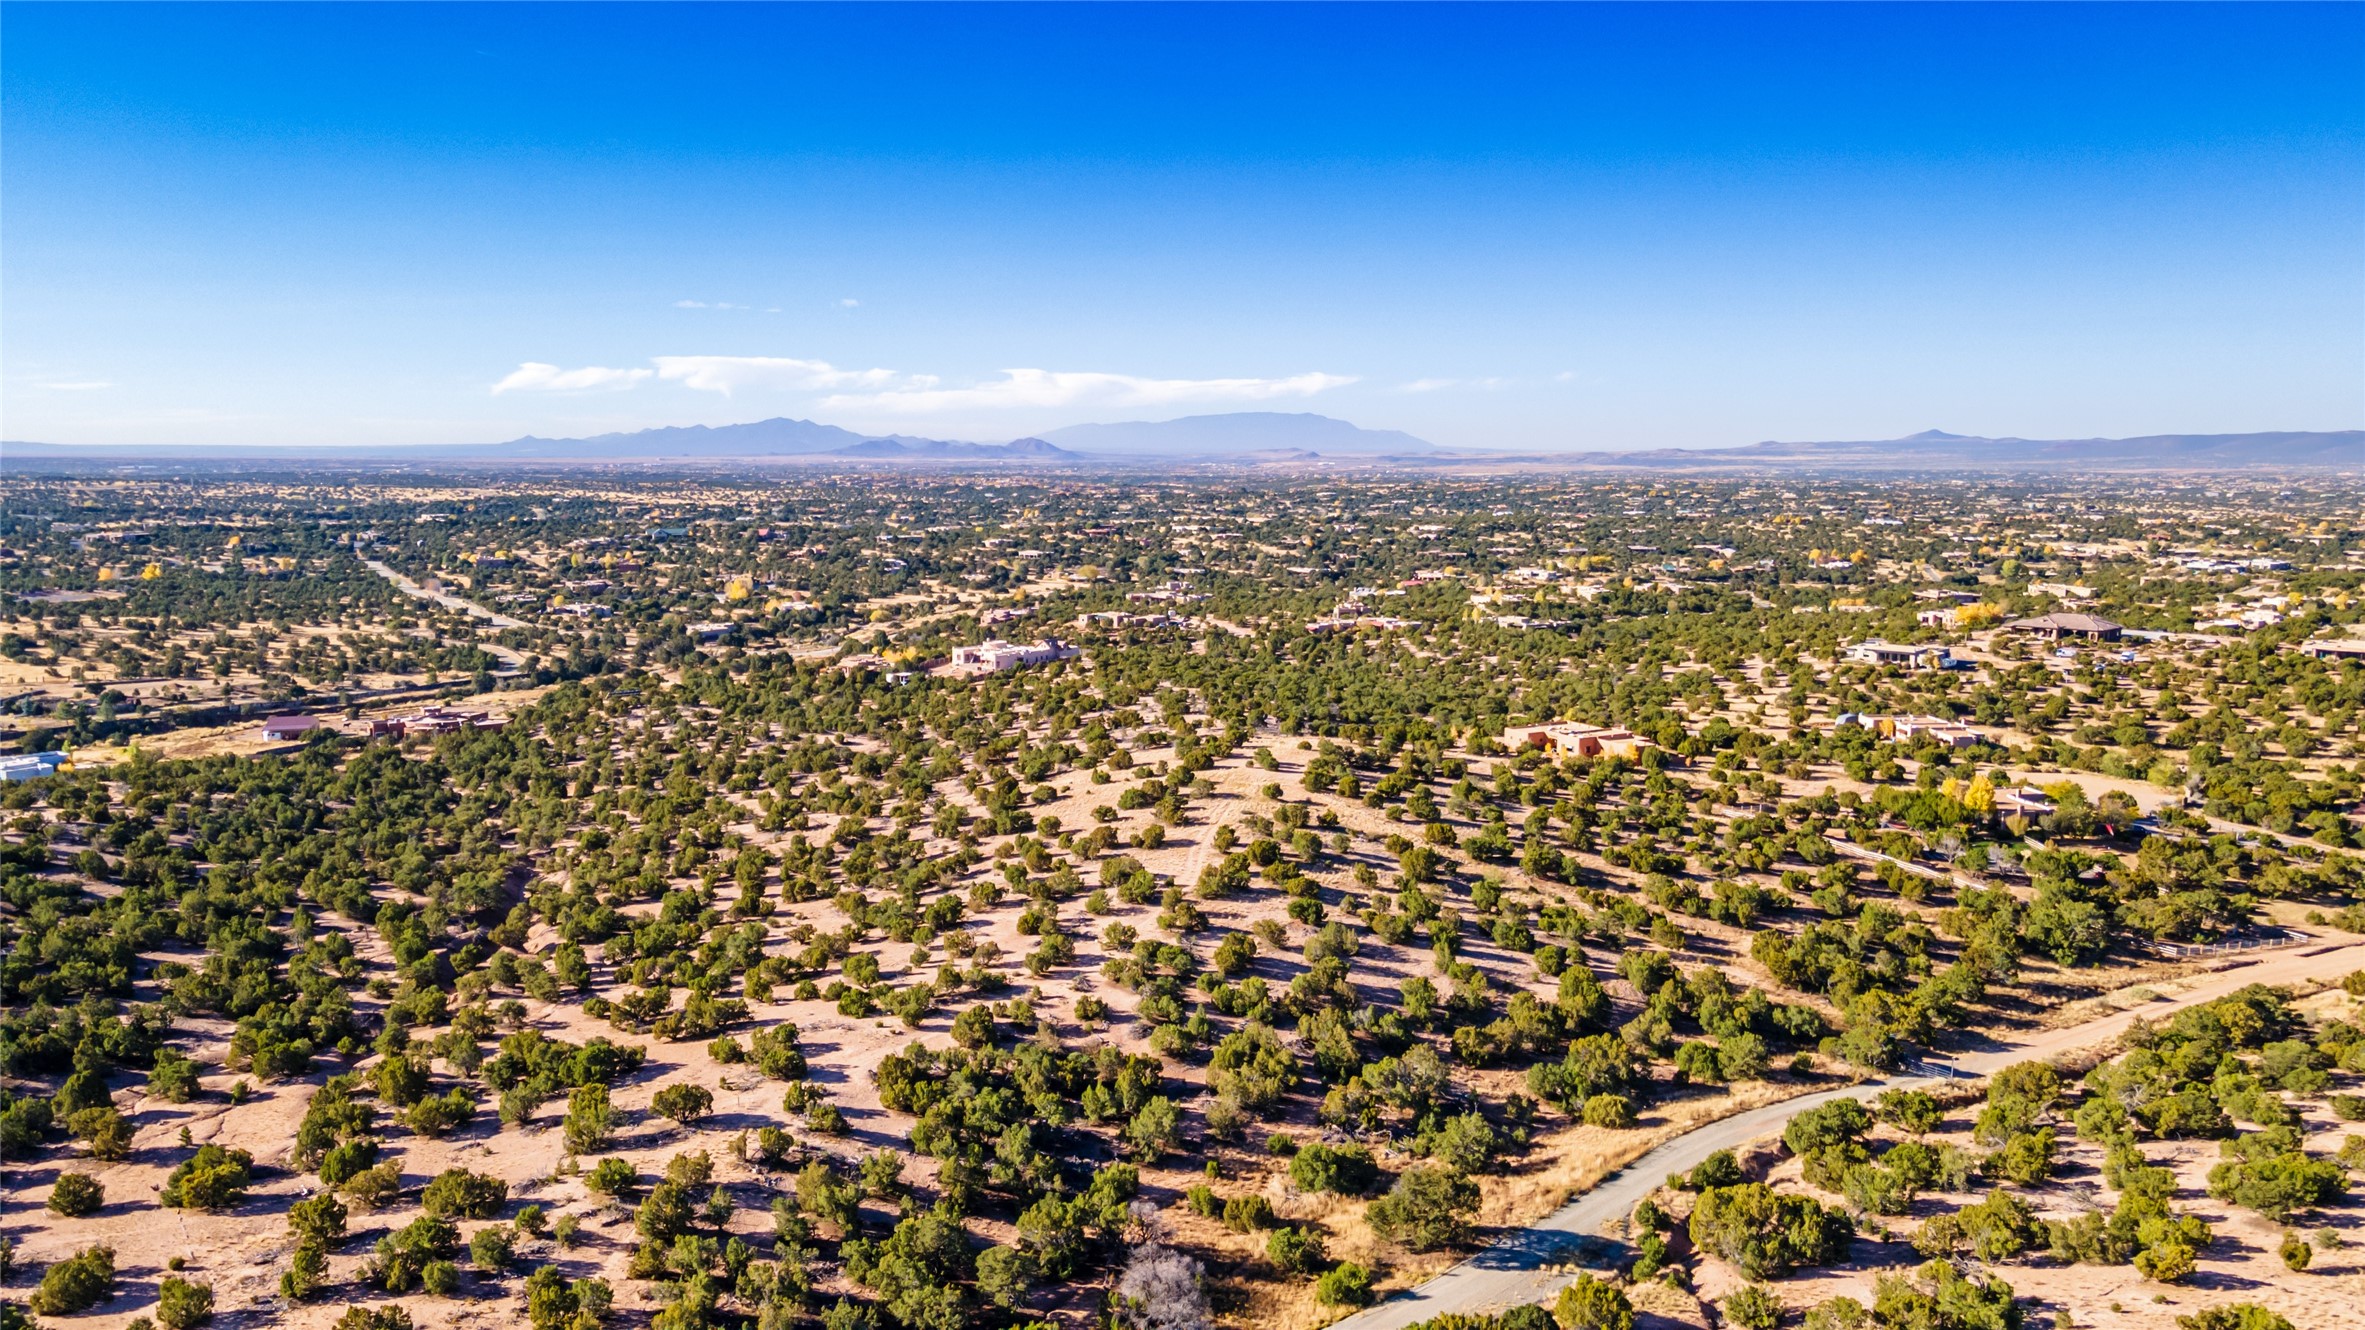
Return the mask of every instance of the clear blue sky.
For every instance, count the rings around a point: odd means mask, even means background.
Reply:
[[[1348,6],[78,6],[12,3],[0,10],[0,420],[6,437],[79,442],[449,442],[793,415],[944,437],[1005,438],[1070,423],[1242,409],[1313,410],[1466,447],[1581,448],[1896,436],[1924,428],[2045,437],[2365,425],[2365,6]]]

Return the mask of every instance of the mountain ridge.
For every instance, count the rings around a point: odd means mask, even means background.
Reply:
[[[1164,463],[1478,465],[1630,469],[1822,468],[1859,470],[2196,469],[2234,470],[2277,467],[2365,469],[2365,430],[2140,435],[2124,438],[2036,439],[1966,435],[1935,429],[1887,440],[1765,441],[1731,447],[1552,452],[1443,448],[1402,431],[1374,430],[1313,413],[1240,412],[1171,419],[1076,425],[997,443],[869,434],[789,416],[722,426],[670,426],[569,439],[530,435],[491,444],[269,446],[161,445],[60,445],[0,440],[0,466],[10,462],[114,460],[388,462],[718,462],[790,459],[812,462],[958,462],[1138,466]]]

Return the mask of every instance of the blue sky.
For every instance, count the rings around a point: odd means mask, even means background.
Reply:
[[[1896,436],[1924,428],[2044,437],[2365,426],[2365,5],[862,6],[10,5],[0,8],[0,419],[6,437],[78,442],[379,443],[472,441],[795,415],[877,430],[996,440],[1079,422],[1245,409],[1312,410],[1465,447],[1598,448]]]

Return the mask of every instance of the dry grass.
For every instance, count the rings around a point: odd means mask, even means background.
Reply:
[[[1636,1311],[1647,1316],[1654,1315],[1686,1326],[1707,1324],[1701,1300],[1690,1292],[1676,1288],[1658,1279],[1651,1279],[1628,1285],[1625,1290]]]
[[[1538,1137],[1530,1154],[1530,1165],[1503,1176],[1484,1179],[1478,1223],[1485,1231],[1527,1227],[1666,1141],[1723,1118],[1826,1088],[1819,1084],[1787,1080],[1743,1083],[1722,1094],[1689,1098],[1664,1105],[1635,1129],[1619,1130],[1574,1124]]]

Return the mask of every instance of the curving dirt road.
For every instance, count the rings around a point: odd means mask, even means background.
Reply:
[[[1505,1238],[1409,1292],[1333,1323],[1332,1330],[1397,1330],[1446,1313],[1485,1313],[1548,1300],[1576,1276],[1568,1262],[1585,1239],[1625,1216],[1672,1172],[1691,1168],[1717,1150],[1735,1148],[1779,1130],[1795,1113],[1844,1097],[1867,1098],[1885,1089],[1926,1084],[1949,1077],[1982,1076],[2017,1062],[2057,1056],[2106,1044],[2122,1035],[2138,1016],[2155,1020],[2178,1009],[2213,1000],[2252,983],[2285,983],[2303,979],[2335,980],[2365,966],[2365,944],[2318,943],[2226,967],[2170,998],[2060,1029],[2037,1032],[2022,1040],[1919,1065],[1930,1074],[1824,1091],[1737,1114],[1664,1142],[1538,1223]]]

